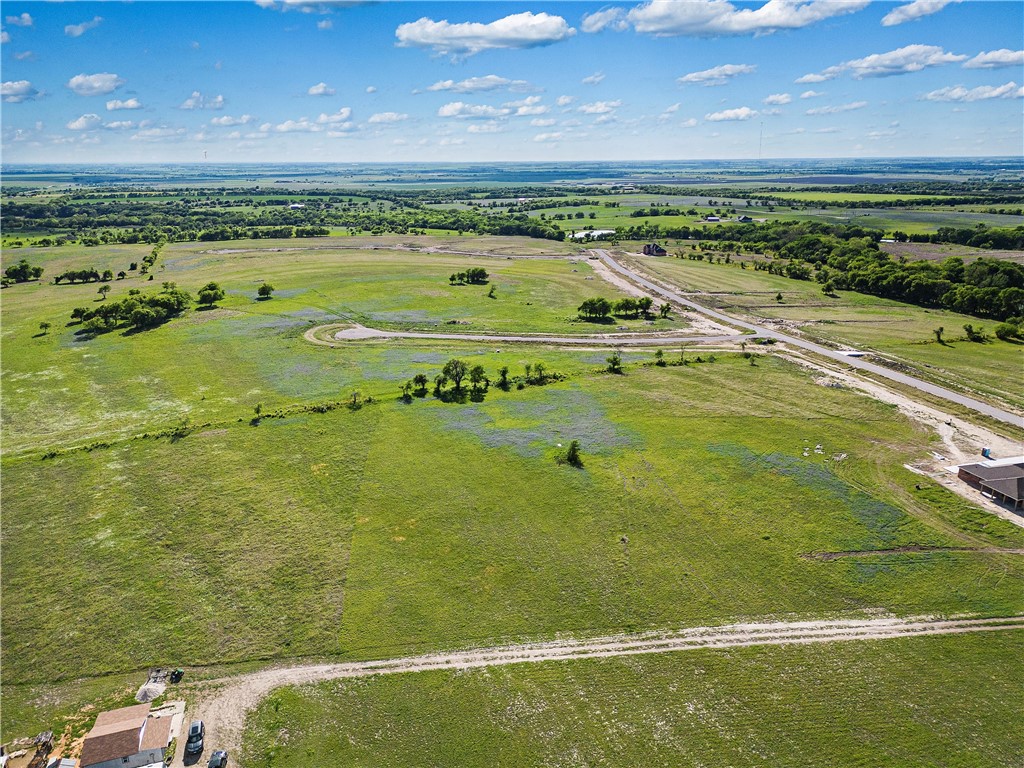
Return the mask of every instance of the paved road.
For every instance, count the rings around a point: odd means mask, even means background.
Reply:
[[[687,299],[678,293],[671,291],[638,275],[612,258],[605,249],[592,249],[610,268],[655,293],[710,317],[737,327],[756,332],[760,336],[772,338],[859,369],[864,370],[964,406],[1016,427],[1024,427],[1024,417],[936,385],[860,359],[847,356],[823,346],[773,329],[767,329],[716,310],[710,309]]]
[[[374,338],[404,338],[459,341],[545,343],[557,344],[623,346],[666,346],[696,342],[733,342],[739,339],[748,339],[752,336],[725,335],[697,336],[642,334],[611,334],[579,336],[520,335],[458,334],[427,332],[406,332],[378,330],[361,326],[357,326],[339,331],[332,336],[338,340],[348,340]],[[758,333],[763,336],[768,334]]]
[[[449,671],[506,665],[764,645],[793,645],[831,642],[880,640],[905,637],[1024,629],[1024,615],[1001,618],[973,618],[941,619],[923,617],[756,623],[691,628],[681,630],[495,647],[372,661],[279,667],[207,682],[189,716],[206,722],[206,741],[210,750],[226,748],[236,762],[247,715],[274,689],[287,685],[303,685],[329,680],[437,670]],[[183,744],[180,740],[173,768],[195,764],[195,760],[183,761]]]

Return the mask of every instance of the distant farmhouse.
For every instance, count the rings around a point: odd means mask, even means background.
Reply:
[[[80,761],[81,768],[163,768],[166,749],[170,741],[171,717],[150,717],[150,704],[146,703],[100,713],[92,729],[86,736],[83,746]]]
[[[656,243],[644,244],[642,251],[644,255],[655,256],[666,256],[668,251]]]
[[[1000,460],[990,460],[979,463],[959,466],[957,474],[960,480],[997,500],[1009,505],[1015,510],[1024,506],[1024,456]]]

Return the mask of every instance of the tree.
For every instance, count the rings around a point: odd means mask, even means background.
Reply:
[[[499,375],[499,379],[498,386],[503,389],[508,389],[509,383],[508,377],[509,371],[509,367],[506,365],[500,367],[498,371]]]
[[[622,360],[620,354],[616,351],[606,359],[608,372],[618,374],[622,374]]]
[[[482,365],[477,364],[470,369],[468,374],[473,390],[477,390],[481,384],[486,380],[485,371]]]
[[[496,299],[496,286],[492,284],[488,292],[487,296],[492,299]]]
[[[412,381],[407,380],[402,386],[402,399],[407,402],[411,400],[411,394],[414,385]]]
[[[647,317],[653,305],[653,299],[645,296],[638,299],[636,304],[641,313],[646,317]]]
[[[604,318],[610,315],[612,311],[612,305],[608,300],[602,297],[596,297],[585,300],[578,309],[579,314],[585,319],[599,319]]]
[[[107,295],[111,289],[109,285],[102,285],[98,290],[98,292],[102,297],[103,300],[105,300]]]
[[[778,292],[775,297],[776,302],[781,303],[783,302],[783,296],[781,292]]]
[[[834,284],[831,280],[827,280],[822,286],[822,293],[828,296],[835,296],[835,288]]]
[[[655,358],[655,365],[662,367],[666,366],[666,362],[664,359],[664,351],[658,348],[654,354]]]
[[[453,358],[446,363],[442,371],[444,377],[453,381],[455,390],[460,392],[461,386],[461,382],[465,377],[468,371],[466,363],[458,359]]]
[[[662,303],[659,307],[659,313],[661,318],[667,319],[671,311],[671,306],[667,303]]]
[[[972,324],[965,324],[963,328],[967,336],[968,341],[982,343],[988,340],[988,337],[985,333],[983,327],[974,328]]]
[[[414,376],[412,380],[418,391],[425,392],[427,388],[428,381],[428,377],[423,373],[419,373]]]
[[[937,343],[942,344],[944,343],[942,337],[944,333],[944,327],[941,326],[933,330],[933,332],[936,338]]]
[[[52,326],[50,322],[44,321],[39,323],[39,328],[42,334],[46,334]]]
[[[103,281],[109,281],[113,279],[114,275],[113,270],[107,269],[102,272],[101,279]]]
[[[546,381],[546,365],[542,362],[538,362],[534,364],[533,369],[534,381],[539,384],[543,385]]]
[[[270,299],[275,289],[272,285],[267,282],[265,282],[258,288],[257,292],[258,296],[262,299]]]
[[[212,307],[216,302],[225,298],[226,292],[215,282],[210,282],[199,290],[198,295],[198,300],[201,305]]]
[[[583,465],[580,452],[580,446],[579,441],[575,439],[571,441],[565,456],[565,462],[580,469]]]

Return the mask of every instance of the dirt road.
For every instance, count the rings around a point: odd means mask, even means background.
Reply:
[[[269,693],[278,687],[339,679],[434,670],[460,670],[503,665],[761,645],[807,644],[828,642],[878,640],[915,636],[1024,629],[1024,616],[993,619],[939,619],[923,617],[736,624],[716,627],[699,627],[671,632],[658,632],[487,648],[374,661],[281,667],[203,683],[191,698],[196,702],[187,716],[206,721],[208,750],[227,749],[237,756],[246,717]],[[183,766],[183,744],[179,744],[173,766]]]
[[[644,346],[663,346],[693,343],[729,343],[756,338],[756,335],[681,335],[677,333],[613,333],[592,335],[560,336],[542,334],[514,335],[451,333],[379,330],[348,322],[342,329],[329,334],[334,340],[345,341],[392,338],[480,342],[491,343],[518,343],[623,347]],[[331,331],[332,326],[319,326],[304,332],[305,339],[313,343],[331,346],[331,342],[318,337],[322,334]]]

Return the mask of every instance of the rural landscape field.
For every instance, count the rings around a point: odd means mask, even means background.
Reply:
[[[327,75],[303,96],[270,78],[264,106],[252,105],[241,44],[224,42],[207,87],[160,113],[172,88],[103,38],[133,21],[194,76],[215,42],[176,31],[191,4],[5,3],[4,161],[0,197],[0,365],[2,440],[0,758],[6,768],[205,766],[1019,766],[1024,758],[1024,665],[1024,175],[1017,91],[993,97],[922,99],[892,83],[959,66],[966,77],[1024,76],[1024,54],[1006,30],[1024,11],[916,2],[905,5],[647,3],[633,7],[537,4],[536,13],[481,4],[230,3],[210,14],[213,28],[292,34],[292,56],[330,37],[397,35],[390,74],[353,64],[350,87]],[[628,99],[610,68],[639,40],[670,53],[692,43],[719,64],[746,42],[766,57],[789,41],[862,29],[898,42],[949,39],[957,20],[974,22],[970,54],[936,53],[876,79],[855,58],[826,69],[836,52],[786,60],[786,75],[690,61],[662,87],[688,89],[648,122],[627,119]],[[892,143],[889,152],[861,153],[823,133],[783,131],[797,100],[816,105],[836,80],[914,105],[905,122],[936,103],[967,105],[949,119],[1005,127],[984,152]],[[745,75],[766,89],[753,116],[719,118],[715,99]],[[421,157],[402,155],[434,117],[415,111],[429,98],[437,119],[478,129],[431,134]],[[754,120],[753,149],[724,161],[718,134]],[[277,99],[316,99],[307,116],[276,123]],[[559,46],[587,51],[581,72],[560,71]],[[851,113],[842,131],[872,131],[848,104],[807,118]],[[652,157],[624,149],[628,128],[660,148]],[[339,98],[392,100],[365,119]],[[686,150],[661,135],[672,128],[704,137]],[[66,123],[66,143],[51,138],[53,118]],[[320,147],[329,132],[351,155]],[[103,125],[126,109],[133,127]],[[631,97],[648,110],[646,78]],[[705,98],[705,120],[685,118]]]

